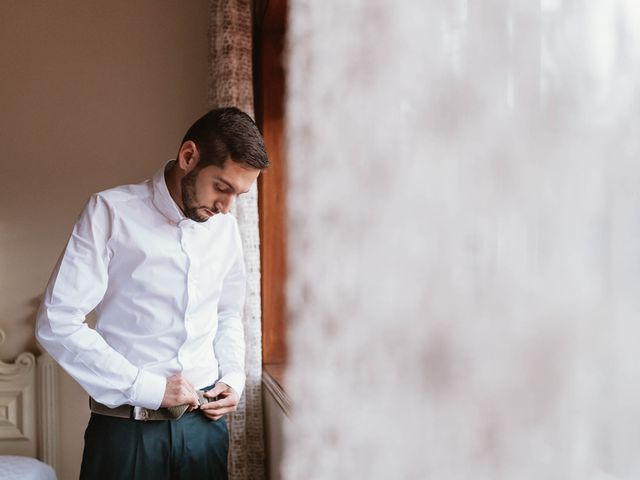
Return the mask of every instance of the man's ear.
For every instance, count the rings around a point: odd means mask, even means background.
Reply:
[[[177,162],[180,169],[187,173],[191,172],[197,164],[199,159],[199,153],[198,149],[196,145],[193,141],[189,140],[183,143],[180,148],[178,155]]]

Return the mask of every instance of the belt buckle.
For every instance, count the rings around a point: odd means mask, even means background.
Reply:
[[[134,406],[133,409],[133,419],[135,420],[144,421],[148,421],[149,419],[149,414],[148,410],[144,407],[138,406]]]

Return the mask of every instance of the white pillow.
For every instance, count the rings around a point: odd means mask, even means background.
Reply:
[[[0,455],[0,480],[57,480],[55,472],[52,467],[42,462],[32,458],[19,456]]]

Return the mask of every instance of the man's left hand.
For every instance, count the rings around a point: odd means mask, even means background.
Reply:
[[[226,414],[235,411],[239,402],[239,395],[230,387],[224,383],[218,382],[214,387],[214,388],[204,393],[204,396],[211,399],[219,397],[217,400],[204,404],[199,407],[205,416],[216,421]]]

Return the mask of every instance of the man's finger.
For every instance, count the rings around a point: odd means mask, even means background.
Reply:
[[[209,398],[215,398],[215,397],[229,389],[229,388],[226,384],[222,383],[217,383],[212,389],[204,393],[205,396]]]
[[[196,394],[187,390],[182,389],[177,399],[180,404],[188,404],[197,407],[199,404],[198,398]]]
[[[206,404],[207,407],[210,408],[216,409],[217,408],[222,408],[237,405],[237,403],[236,399],[231,396],[227,397],[225,397],[219,400],[214,401]]]
[[[227,402],[223,405],[221,405],[217,402],[211,402],[199,407],[204,411],[209,411],[207,412],[217,413],[223,410],[228,409],[235,409],[237,406],[237,402]]]
[[[207,409],[201,408],[201,409],[206,416],[210,418],[216,417],[220,417],[228,413],[234,412],[237,409],[234,407],[225,407],[227,408],[215,409]]]
[[[223,418],[223,415],[215,415],[205,414],[206,418],[216,421],[217,421],[221,418]]]

